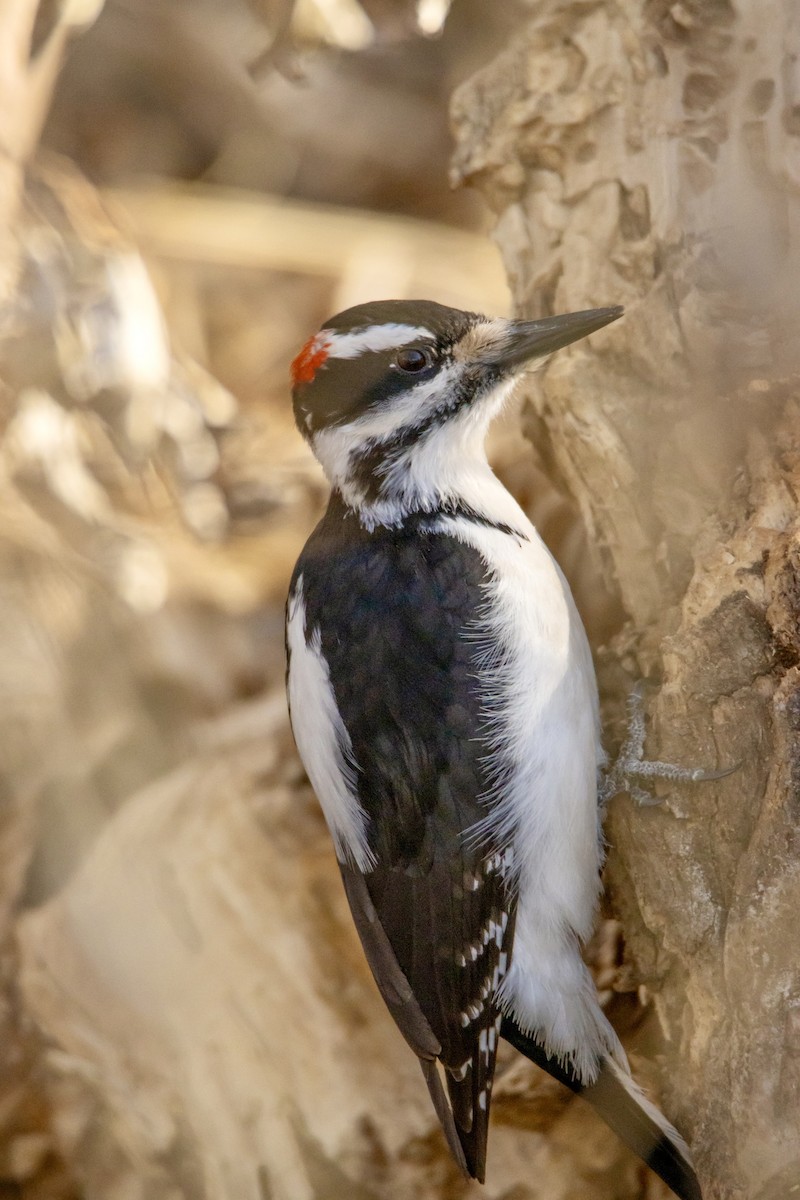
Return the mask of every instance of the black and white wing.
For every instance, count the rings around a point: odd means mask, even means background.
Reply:
[[[483,1179],[489,1113],[500,1018],[494,994],[509,962],[513,935],[513,906],[499,849],[465,836],[487,811],[480,800],[490,788],[485,697],[481,695],[475,631],[485,596],[486,567],[477,553],[451,536],[419,528],[367,533],[336,514],[323,520],[299,561],[289,605],[290,699],[297,743],[334,835],[347,895],[368,960],[389,1010],[420,1061],[434,1103],[456,1158],[470,1175]],[[321,680],[327,687],[327,701],[319,702]]]

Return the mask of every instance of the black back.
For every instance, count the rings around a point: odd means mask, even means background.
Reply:
[[[486,760],[491,748],[479,675],[480,616],[489,580],[488,568],[476,550],[437,528],[436,514],[414,514],[399,528],[367,531],[334,493],[327,513],[307,543],[294,574],[303,576],[307,638],[318,630],[338,709],[350,737],[358,772],[358,795],[368,819],[368,840],[378,865],[363,877],[369,896],[398,963],[440,1045],[455,1121],[470,1173],[483,1177],[498,1012],[493,997],[501,949],[510,957],[513,923],[512,902],[492,846],[464,835],[487,813],[483,799],[493,783]]]

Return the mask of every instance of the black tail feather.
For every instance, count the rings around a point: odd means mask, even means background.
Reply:
[[[604,1060],[595,1084],[584,1086],[572,1070],[547,1053],[533,1038],[523,1033],[512,1018],[505,1016],[502,1023],[501,1035],[527,1058],[591,1104],[619,1138],[662,1179],[681,1200],[702,1200],[701,1189],[686,1147],[679,1135],[651,1103],[611,1060]]]
[[[450,1150],[457,1164],[466,1177],[475,1176],[475,1171],[465,1157],[465,1153],[441,1079],[436,1061],[419,1058],[420,1064],[435,1110],[443,1129]]]

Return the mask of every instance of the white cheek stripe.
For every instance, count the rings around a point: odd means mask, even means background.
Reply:
[[[368,439],[386,439],[403,432],[405,427],[423,423],[436,408],[458,378],[459,368],[450,364],[441,368],[433,379],[419,381],[404,396],[395,398],[385,406],[353,420],[344,425],[327,427],[312,437],[312,449],[325,466],[323,456],[326,444],[333,442],[337,437],[345,442],[356,454]]]
[[[300,756],[323,811],[332,836],[339,861],[354,864],[362,871],[368,871],[376,864],[366,838],[367,817],[356,795],[356,767],[350,738],[337,707],[327,664],[322,654],[319,630],[313,632],[310,642],[306,642],[306,619],[302,575],[289,600],[287,612],[287,641],[289,653],[288,695],[292,728]]]
[[[321,334],[329,345],[328,358],[350,359],[359,357],[363,352],[399,348],[416,339],[423,338],[432,339],[434,335],[427,328],[397,323],[388,323],[375,325],[345,333],[322,329]]]

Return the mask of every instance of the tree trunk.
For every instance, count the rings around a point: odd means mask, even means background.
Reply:
[[[652,681],[650,756],[707,768],[739,766],[720,782],[660,788],[663,805],[641,810],[619,796],[608,815],[608,888],[636,978],[652,998],[664,1039],[663,1102],[695,1149],[705,1196],[776,1199],[800,1187],[800,901],[798,775],[800,563],[797,500],[800,483],[800,384],[795,332],[800,311],[800,10],[792,0],[598,4],[555,0],[543,5],[517,43],[455,96],[458,177],[480,186],[497,215],[496,234],[520,313],[530,316],[624,302],[626,318],[584,345],[557,357],[529,390],[529,428],[536,449],[580,509],[598,567],[621,602],[626,621],[608,649],[597,648],[607,706],[619,716],[626,691],[642,676]]]

